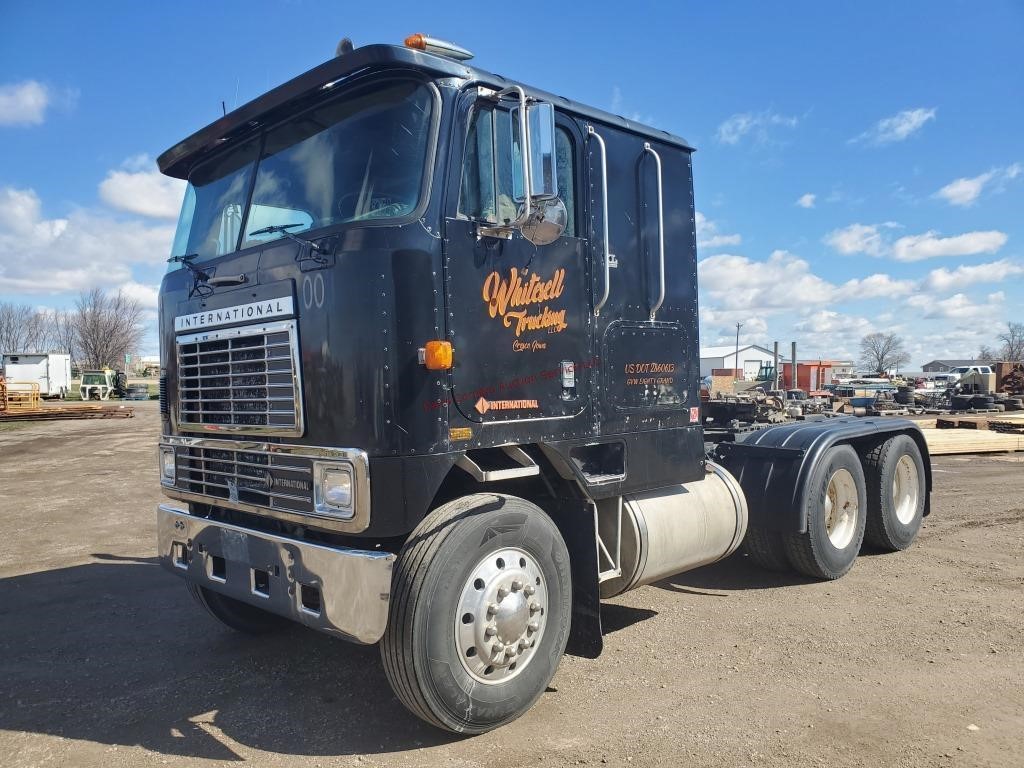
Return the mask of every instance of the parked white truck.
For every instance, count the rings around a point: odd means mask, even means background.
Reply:
[[[3,355],[3,373],[9,383],[35,383],[39,385],[41,397],[57,397],[64,399],[69,391],[71,383],[71,358],[69,354],[57,353],[38,354],[34,353],[8,353]]]

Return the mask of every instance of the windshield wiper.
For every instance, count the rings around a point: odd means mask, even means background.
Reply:
[[[192,264],[192,260],[198,257],[197,253],[178,255],[170,257],[167,261],[170,263],[180,263],[192,273],[193,277],[193,284],[190,293],[190,297],[197,294],[201,296],[208,296],[214,291],[213,287],[209,285],[210,275],[203,270]]]
[[[199,254],[193,252],[192,254],[178,255],[170,257],[167,261],[170,263],[180,263],[185,267],[199,280],[205,282],[210,279],[208,274],[191,263],[193,259],[197,258]]]
[[[301,244],[307,245],[313,250],[319,253],[324,250],[320,245],[310,240],[298,236],[288,231],[289,229],[305,225],[298,223],[292,224],[271,225],[248,233],[249,237],[267,234],[280,234]]]

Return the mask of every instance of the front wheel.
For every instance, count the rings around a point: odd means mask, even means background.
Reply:
[[[552,679],[567,642],[571,610],[571,576],[567,547],[552,520],[536,506],[516,497],[491,493],[471,495],[446,503],[426,517],[410,536],[396,562],[388,626],[381,649],[385,672],[397,697],[413,714],[436,726],[453,732],[476,734],[496,728],[520,716],[530,708]]]
[[[212,617],[233,630],[246,634],[259,635],[280,630],[290,624],[287,619],[205,588],[188,581],[188,590],[193,597]]]

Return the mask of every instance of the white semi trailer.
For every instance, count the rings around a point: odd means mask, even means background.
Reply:
[[[54,397],[65,398],[71,386],[71,358],[69,354],[59,353],[8,353],[3,355],[3,373],[9,383],[35,383],[39,385],[41,397]]]

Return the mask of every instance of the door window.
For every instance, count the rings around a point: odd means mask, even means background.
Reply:
[[[458,213],[461,217],[498,224],[508,224],[518,218],[518,207],[513,194],[517,178],[521,189],[521,164],[518,133],[514,128],[509,110],[490,107],[478,107],[472,116],[465,151]],[[565,236],[576,236],[575,183],[575,166],[572,140],[567,130],[556,125],[556,169],[559,194],[567,208],[568,220]]]

